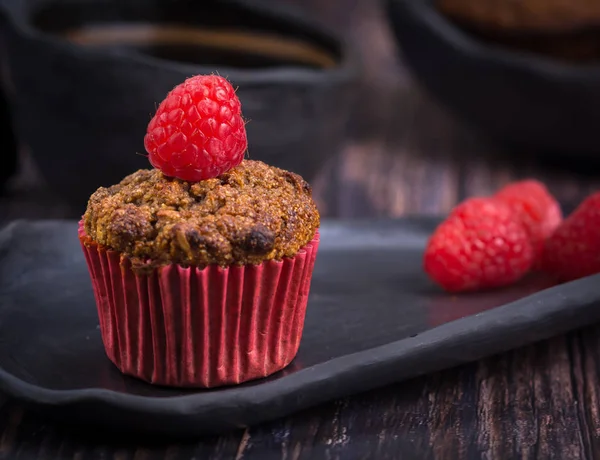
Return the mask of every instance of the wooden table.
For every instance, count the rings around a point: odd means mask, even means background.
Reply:
[[[344,459],[431,458],[506,459],[515,458],[600,459],[600,327],[590,328],[477,362],[317,407],[287,418],[218,437],[207,438],[184,444],[158,440],[107,439],[97,433],[75,434],[38,418],[14,401],[6,400],[0,409],[0,458],[102,459]],[[364,82],[347,143],[344,150],[330,160],[313,185],[324,217],[398,216],[417,213],[442,214],[467,195],[490,193],[511,179],[532,176],[544,180],[569,211],[591,190],[600,189],[600,176],[547,166],[548,161],[523,155],[511,155],[477,137],[428,99],[402,68],[376,3],[369,0],[298,1],[349,35],[360,48],[364,61]],[[11,194],[0,201],[0,216],[59,217],[68,209],[46,192],[40,196],[33,170],[28,165]]]

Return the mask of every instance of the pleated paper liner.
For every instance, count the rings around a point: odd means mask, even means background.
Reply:
[[[127,257],[96,244],[87,236],[80,221],[79,235],[91,277],[99,318],[101,334],[108,358],[124,373],[154,384],[179,387],[198,387],[209,388],[240,383],[268,376],[286,367],[296,355],[302,334],[311,279],[319,243],[319,234],[294,257],[260,264],[223,268],[216,266],[184,268],[175,264],[157,268],[149,274],[136,274],[131,269],[131,263]]]

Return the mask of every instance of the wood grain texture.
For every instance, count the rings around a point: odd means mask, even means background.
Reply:
[[[314,408],[288,418],[219,437],[207,438],[190,443],[109,438],[88,429],[82,433],[46,420],[10,400],[0,407],[0,458],[43,459],[252,459],[447,459],[600,459],[600,326],[592,326],[587,329],[467,365]],[[349,130],[348,145],[333,155],[313,185],[324,216],[353,217],[394,216],[416,213],[437,214],[446,212],[465,196],[489,193],[510,180],[530,176],[544,180],[569,212],[588,192],[600,188],[600,174],[593,174],[594,167],[553,164],[548,158],[531,156],[526,152],[508,152],[481,139],[427,97],[403,67],[377,4],[369,0],[286,0],[301,4],[327,23],[347,33],[362,57],[363,81]],[[19,217],[58,217],[71,212],[39,184],[34,165],[25,162],[24,173],[15,181],[12,193],[0,201],[0,219]]]
[[[595,459],[598,454],[600,431],[597,395],[597,380],[600,367],[599,340],[600,326],[591,328],[467,365],[314,408],[284,419],[220,437],[207,438],[191,443],[106,438],[100,434],[74,432],[49,422],[11,402],[5,404],[0,412],[0,458],[113,459],[319,459],[394,459],[399,458],[444,459],[464,458],[471,459],[521,458],[526,459]]]

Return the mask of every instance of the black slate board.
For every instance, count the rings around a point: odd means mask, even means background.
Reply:
[[[592,277],[538,292],[545,282],[533,278],[508,289],[454,297],[443,293],[430,283],[421,270],[422,249],[437,220],[419,218],[396,221],[364,222],[324,222],[322,229],[322,242],[316,266],[304,335],[298,356],[289,368],[267,379],[235,387],[208,391],[184,391],[154,387],[120,374],[104,356],[90,283],[76,235],[76,222],[44,221],[11,223],[0,232],[0,389],[64,421],[100,424],[121,430],[180,436],[220,432],[282,416],[325,401],[466,362],[555,335],[600,320],[600,277]]]

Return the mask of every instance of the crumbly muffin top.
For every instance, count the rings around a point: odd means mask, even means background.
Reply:
[[[130,257],[135,271],[171,263],[189,266],[257,264],[267,260],[291,257],[312,240],[320,223],[319,213],[313,200],[310,185],[296,174],[270,166],[258,161],[244,160],[239,166],[213,179],[192,183],[164,176],[159,170],[140,170],[126,177],[118,184],[107,188],[101,187],[90,197],[84,217],[85,231],[91,240]]]

